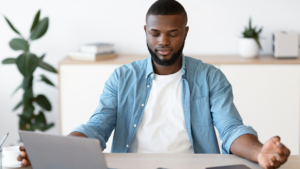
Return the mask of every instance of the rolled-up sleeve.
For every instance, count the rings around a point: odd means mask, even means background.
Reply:
[[[208,77],[208,81],[210,89],[210,101],[211,111],[213,119],[213,122],[217,129],[219,133],[219,137],[222,141],[222,154],[230,154],[230,148],[232,144],[236,139],[242,135],[247,134],[251,134],[257,137],[257,133],[251,126],[247,126],[243,125],[242,119],[233,102],[233,96],[232,87],[225,76],[220,70],[216,68],[211,72],[209,73]]]
[[[103,151],[106,147],[106,143],[115,127],[116,123],[117,112],[117,108],[118,88],[119,76],[116,70],[114,72],[109,78],[106,82],[103,91],[102,95],[101,93],[99,104],[87,123],[85,124],[80,125],[73,130],[71,131],[74,132],[79,132],[85,135],[89,138],[94,138],[99,140],[101,144]]]

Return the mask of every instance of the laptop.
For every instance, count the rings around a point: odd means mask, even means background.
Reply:
[[[24,145],[29,158],[33,169],[108,169],[106,163],[99,140],[95,139],[90,139],[78,137],[68,136],[49,135],[49,134],[31,132],[27,131],[19,131],[20,137]]]

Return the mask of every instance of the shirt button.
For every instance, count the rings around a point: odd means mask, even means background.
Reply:
[[[126,147],[129,147],[129,145],[126,145]]]
[[[134,124],[134,127],[136,127],[136,124]]]
[[[147,89],[148,88],[151,86],[147,85]]]
[[[144,104],[140,105],[143,107],[144,107]]]

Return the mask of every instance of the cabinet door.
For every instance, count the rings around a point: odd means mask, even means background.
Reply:
[[[60,104],[60,113],[61,135],[67,135],[76,127],[81,124],[85,124],[89,119],[95,110],[98,105],[100,97],[104,87],[105,82],[117,67],[122,65],[104,65],[80,64],[76,65],[66,64],[62,64],[60,67]],[[107,147],[104,152],[110,152],[113,136],[113,132],[107,144]]]
[[[279,135],[281,137],[282,141],[291,151],[291,155],[299,155],[299,124],[300,120],[299,116],[300,90],[300,65],[221,65],[220,68],[232,85],[234,97],[234,102],[239,112],[243,119],[244,124],[251,126],[257,131],[259,140],[264,143],[273,136]]]

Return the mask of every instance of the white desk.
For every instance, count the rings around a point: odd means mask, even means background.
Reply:
[[[261,167],[257,164],[236,156],[234,155],[210,154],[151,154],[121,153],[104,153],[104,154],[108,167],[112,168],[121,169],[156,169],[160,167],[162,168],[175,169],[204,169],[207,167],[219,166],[228,165],[243,164],[253,169],[261,169]],[[295,155],[291,155],[288,160],[287,163],[280,167],[282,169],[300,169],[300,157]],[[27,167],[25,168],[19,168],[20,169],[31,169],[31,167]],[[12,168],[3,167],[3,169],[12,169]],[[19,169],[15,168],[13,169]]]
[[[123,169],[156,169],[160,167],[162,168],[175,169],[203,169],[207,167],[219,166],[226,165],[243,164],[247,166],[252,169],[261,169],[261,167],[257,164],[236,156],[234,155],[210,154],[147,154],[125,153],[127,154],[119,153],[105,153],[105,157],[107,162],[108,167],[112,168]],[[300,157],[295,155],[289,157],[288,162],[279,168],[283,169],[300,169]]]

